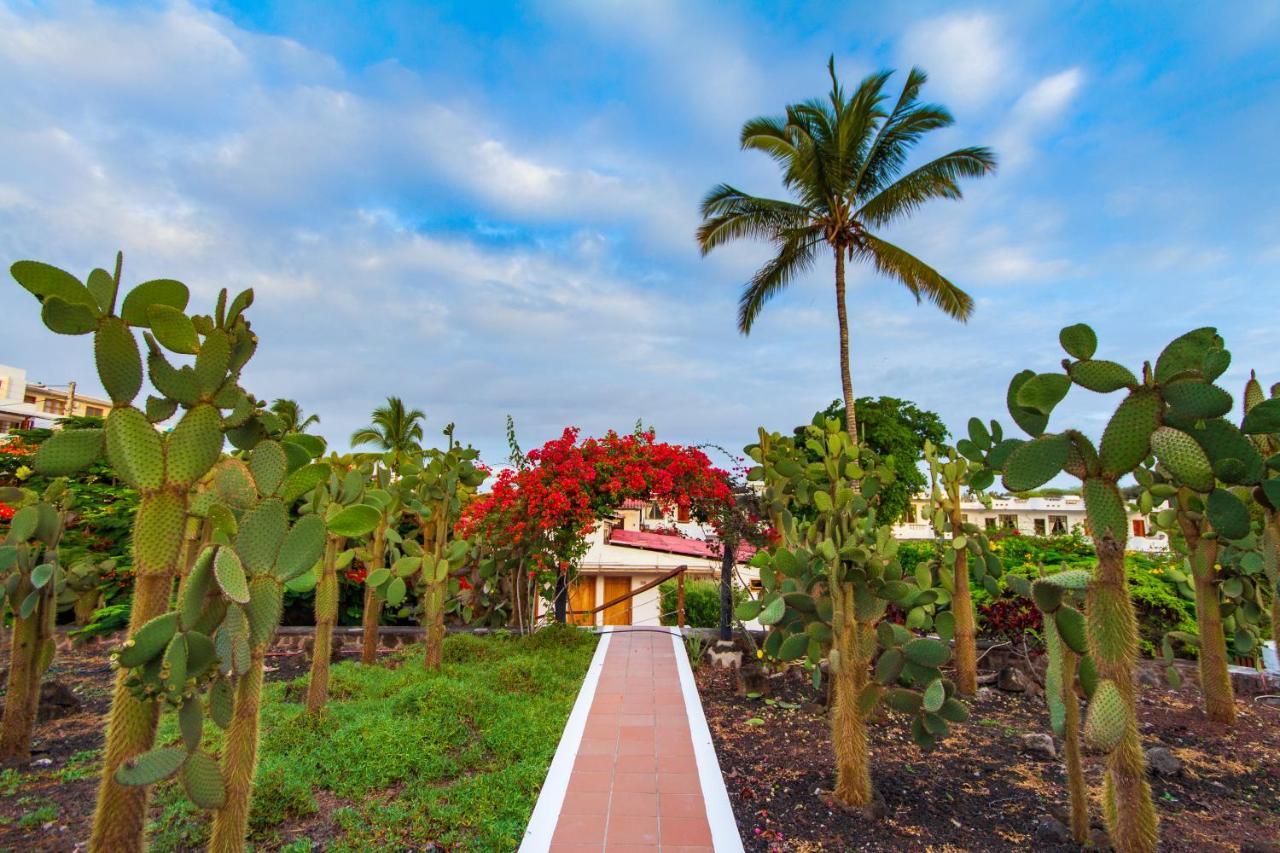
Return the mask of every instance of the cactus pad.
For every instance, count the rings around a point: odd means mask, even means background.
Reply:
[[[209,692],[209,714],[214,723],[225,730],[229,725],[232,719],[234,708],[234,689],[229,681],[224,678],[218,678],[213,684]]]
[[[193,369],[187,365],[177,369],[171,365],[158,348],[153,348],[147,358],[148,375],[154,387],[163,395],[177,401],[185,406],[194,406],[200,400],[200,391]]]
[[[1153,433],[1151,440],[1151,448],[1159,461],[1177,482],[1199,492],[1207,492],[1213,488],[1215,479],[1209,458],[1194,438],[1186,433],[1168,426],[1162,426]]]
[[[97,303],[93,296],[74,275],[51,265],[35,261],[18,261],[11,265],[11,273],[17,282],[43,302],[50,296],[56,296],[69,303],[76,303],[97,308]]]
[[[1048,423],[1048,416],[1040,412],[1025,408],[1018,401],[1018,394],[1023,385],[1034,378],[1036,374],[1032,371],[1026,370],[1017,374],[1012,378],[1007,391],[1006,401],[1009,412],[1016,424],[1028,434],[1034,437],[1041,435]]]
[[[145,328],[149,323],[147,312],[149,307],[154,304],[162,304],[179,311],[185,310],[189,299],[189,290],[185,285],[177,281],[166,279],[158,279],[141,283],[135,287],[126,295],[121,307],[120,316],[131,326]]]
[[[1084,360],[1068,364],[1067,373],[1074,382],[1087,390],[1099,393],[1110,393],[1123,388],[1136,388],[1140,380],[1126,367],[1115,362],[1103,360]]]
[[[313,463],[294,470],[288,477],[281,490],[281,498],[287,504],[291,504],[327,480],[330,472],[330,466],[325,463]]]
[[[187,760],[188,754],[183,747],[167,747],[148,751],[123,762],[116,771],[115,778],[118,783],[124,785],[150,785],[163,780],[177,772]]]
[[[226,787],[220,770],[216,761],[205,752],[197,751],[191,754],[182,769],[181,778],[184,789],[192,801],[201,808],[213,810],[222,808],[226,801]]]
[[[142,412],[131,407],[123,407],[112,410],[107,417],[105,425],[106,450],[108,461],[122,479],[142,491],[157,489],[164,483],[164,455],[162,438]]]
[[[1103,474],[1119,477],[1137,467],[1150,453],[1150,437],[1159,425],[1161,400],[1153,391],[1141,390],[1132,393],[1121,402],[1104,430],[1099,449],[1099,459]]]
[[[249,457],[249,466],[260,493],[265,496],[275,494],[287,474],[287,458],[284,451],[278,443],[273,441],[263,441],[255,446]]]
[[[33,458],[33,465],[36,470],[48,476],[65,476],[81,470],[102,455],[104,444],[103,429],[63,429],[55,432],[41,444]]]
[[[115,407],[128,405],[141,389],[143,374],[141,356],[136,339],[123,320],[115,317],[105,317],[100,320],[94,339],[95,362],[99,379]]]
[[[224,383],[231,358],[231,345],[229,335],[223,329],[214,329],[207,333],[199,348],[199,352],[193,366],[196,380],[202,396],[208,397],[214,394]]]
[[[342,509],[326,521],[327,530],[333,535],[351,538],[356,538],[366,535],[376,527],[381,516],[376,508],[362,504],[357,504]]]
[[[182,498],[171,492],[157,492],[143,497],[139,507],[134,524],[133,543],[135,570],[140,574],[165,572],[172,570],[172,563],[177,558],[182,541],[186,520],[186,513]]]
[[[1058,474],[1066,463],[1070,445],[1068,437],[1062,434],[1046,434],[1018,446],[1009,456],[1005,463],[1003,480],[1005,487],[1014,492],[1020,492],[1038,488]]]
[[[171,483],[189,487],[211,469],[221,454],[223,443],[220,414],[211,405],[203,404],[191,408],[182,418],[168,437],[166,451],[166,480]]]
[[[1119,543],[1127,542],[1127,512],[1123,499],[1114,482],[1096,478],[1091,478],[1084,481],[1082,490],[1086,506],[1086,514],[1091,530],[1092,537],[1097,541],[1109,536]]]
[[[1250,532],[1250,514],[1247,506],[1229,490],[1218,488],[1209,494],[1206,504],[1206,513],[1209,521],[1220,536],[1232,540],[1245,538]]]
[[[283,591],[279,580],[269,576],[261,576],[253,579],[249,585],[250,600],[246,609],[249,623],[249,645],[256,647],[271,640],[281,618],[283,602]]]
[[[1088,652],[1085,617],[1080,611],[1070,606],[1063,606],[1054,613],[1054,621],[1062,641],[1074,652],[1082,655]]]
[[[195,355],[199,348],[199,341],[193,322],[182,311],[160,303],[156,303],[147,307],[148,324],[157,341],[163,346],[173,352],[188,355]]]
[[[929,638],[919,637],[908,642],[902,648],[903,653],[909,661],[923,667],[938,667],[950,660],[950,649],[946,644]]]
[[[1228,413],[1234,407],[1231,395],[1220,387],[1196,378],[1187,378],[1172,382],[1162,388],[1161,393],[1165,400],[1180,417],[1196,419],[1218,417]]]
[[[219,548],[214,561],[214,576],[219,586],[227,597],[235,602],[243,604],[249,602],[249,588],[243,565],[235,550],[226,546]]]
[[[177,624],[177,613],[169,612],[156,617],[144,624],[124,643],[119,652],[117,660],[122,667],[135,667],[146,663],[161,654],[176,632]]]
[[[325,539],[325,529],[322,519],[315,515],[308,515],[300,519],[289,532],[280,548],[274,572],[281,581],[288,581],[304,573],[313,566],[322,555]]]
[[[1108,678],[1099,682],[1089,703],[1084,728],[1084,738],[1089,745],[1104,752],[1111,752],[1120,742],[1125,735],[1128,712],[1125,701],[1116,684]]]
[[[1222,349],[1222,340],[1213,327],[1206,327],[1191,331],[1172,341],[1162,352],[1156,362],[1154,374],[1156,381],[1162,385],[1186,374],[1197,374],[1202,372],[1206,358],[1212,350]]]
[[[1059,340],[1064,350],[1074,358],[1084,360],[1092,358],[1097,348],[1097,339],[1096,334],[1092,328],[1086,324],[1081,323],[1063,328],[1059,334]]]
[[[274,565],[288,530],[287,514],[283,503],[277,499],[267,499],[245,515],[241,521],[235,547],[245,568],[253,574],[269,571]]]

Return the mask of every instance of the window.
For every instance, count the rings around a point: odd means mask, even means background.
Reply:
[[[961,522],[964,523],[968,523],[969,519],[969,517],[967,513],[962,513],[961,516]]]
[[[997,529],[997,519],[993,517],[988,517],[984,519],[985,524],[985,528],[990,531],[993,531]]]
[[[1053,535],[1065,535],[1067,532],[1067,517],[1060,515],[1049,515],[1049,519],[1050,530]]]
[[[86,416],[93,417],[103,417],[103,409],[95,406],[86,406],[85,412]]]
[[[1132,520],[1132,525],[1133,535],[1137,537],[1145,537],[1146,535],[1145,519],[1138,518]]]
[[[682,505],[678,507],[677,516],[677,522],[684,523],[691,521],[691,511],[688,505]]]
[[[36,398],[31,395],[24,395],[24,402],[27,403],[32,404],[36,403]]]
[[[64,401],[49,398],[44,400],[42,410],[47,413],[58,414],[63,414],[65,411],[65,405]]]
[[[904,515],[904,523],[909,524],[917,522],[918,518],[918,513],[916,505],[909,505],[906,509]]]
[[[999,522],[1002,529],[1017,529],[1017,518],[1016,514],[1000,514]]]
[[[1040,536],[1046,535],[1046,520],[1042,518],[1036,518],[1033,523],[1034,531],[1035,535]]]

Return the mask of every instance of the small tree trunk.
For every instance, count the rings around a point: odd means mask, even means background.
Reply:
[[[424,625],[426,636],[424,663],[426,669],[432,671],[439,670],[443,661],[443,644],[445,635],[444,604],[446,581],[428,582],[424,603]]]
[[[320,578],[317,583],[315,595],[315,631],[306,709],[312,713],[319,712],[327,702],[333,627],[336,621],[338,605],[338,583],[336,573],[336,556],[343,543],[342,538],[330,536],[327,540]]]
[[[555,585],[554,614],[555,621],[564,624],[567,620],[568,583],[566,573],[562,571],[557,574]]]
[[[366,583],[362,617],[362,649],[361,660],[363,665],[371,665],[375,663],[378,645],[378,631],[382,605],[382,601],[376,594],[373,588]],[[375,532],[369,570],[385,568],[384,563],[386,540],[386,522],[380,523]]]
[[[833,704],[830,712],[832,737],[836,768],[835,799],[844,805],[859,807],[870,805],[874,799],[866,722],[858,706],[859,693],[868,682],[870,661],[869,653],[874,643],[874,633],[872,629],[857,622],[854,610],[852,585],[846,585],[839,599],[845,627],[836,632],[832,645],[840,652],[838,664],[831,673],[834,692]]]
[[[1191,562],[1195,594],[1195,603],[1200,644],[1198,665],[1205,711],[1210,720],[1228,725],[1235,724],[1235,704],[1219,598],[1214,569],[1218,550],[1217,541],[1202,539],[1202,529],[1192,520],[1179,513],[1179,521],[1192,556]]]
[[[1064,757],[1068,787],[1070,815],[1070,827],[1073,838],[1080,846],[1090,843],[1088,805],[1088,793],[1082,768],[1079,723],[1079,700],[1075,691],[1075,685],[1079,657],[1062,642],[1062,655],[1061,699],[1065,707],[1064,728]]]
[[[94,853],[134,853],[143,849],[146,810],[151,786],[126,786],[116,783],[114,776],[121,763],[152,748],[159,719],[159,706],[156,702],[138,700],[124,683],[130,672],[122,669],[116,678],[104,749],[103,767],[89,849]],[[133,636],[142,625],[168,610],[173,580],[173,571],[141,572],[136,577],[128,636]]]
[[[78,596],[74,603],[74,618],[77,625],[83,627],[91,622],[94,614],[100,606],[102,596],[100,592],[95,590]]]
[[[976,625],[969,581],[968,553],[965,548],[956,552],[953,574],[952,610],[954,618],[954,647],[956,688],[960,694],[970,696],[977,692],[977,680]],[[960,535],[962,520],[958,493],[954,499],[950,518],[953,535]]]
[[[842,390],[846,407],[846,424],[848,432],[854,442],[858,444],[858,436],[856,410],[852,384],[850,363],[848,322],[846,304],[845,261],[844,250],[838,246],[835,251],[835,266],[837,313],[839,336],[839,350]]]
[[[264,669],[264,659],[267,643],[252,650],[250,669],[240,679],[236,689],[233,717],[225,738],[221,767],[226,784],[226,800],[223,807],[214,813],[208,850],[212,853],[240,853],[245,847],[259,739],[259,719]]]
[[[731,540],[724,540],[722,544],[723,550],[721,565],[719,636],[720,641],[728,642],[732,640],[732,625],[733,611],[732,588],[735,563],[736,542]]]
[[[48,595],[41,595],[40,602],[26,619],[15,616],[12,634],[10,665],[5,701],[3,722],[0,726],[0,763],[27,762],[30,758],[30,746],[39,703],[40,686],[44,669],[41,665],[41,657],[47,654],[46,643],[52,641],[42,629],[48,622],[47,603]],[[17,599],[23,599],[35,588],[25,578]]]
[[[1112,844],[1119,853],[1154,853],[1158,841],[1157,819],[1146,774],[1146,766],[1136,720],[1134,671],[1138,653],[1138,627],[1133,605],[1128,593],[1124,568],[1124,542],[1107,536],[1096,541],[1098,565],[1088,590],[1086,614],[1090,652],[1097,666],[1099,678],[1113,680],[1124,700],[1126,715],[1125,731],[1121,742],[1107,757],[1104,791],[1104,815]],[[1117,493],[1114,502],[1123,505]]]

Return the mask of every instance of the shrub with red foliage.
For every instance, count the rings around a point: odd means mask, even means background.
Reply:
[[[1043,631],[1042,613],[1027,599],[1019,597],[997,599],[989,603],[978,607],[978,614],[983,626],[982,633],[991,638],[1020,643],[1030,631],[1038,635]]]

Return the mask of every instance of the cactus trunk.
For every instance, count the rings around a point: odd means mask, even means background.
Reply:
[[[1202,538],[1202,528],[1179,512],[1179,523],[1190,551],[1199,639],[1199,673],[1206,714],[1211,721],[1231,725],[1235,724],[1235,705],[1219,599],[1219,591],[1215,581],[1215,565],[1217,561],[1218,545],[1216,540]]]
[[[852,585],[846,585],[838,599],[844,627],[835,633],[833,648],[839,652],[838,664],[832,672],[834,692],[831,714],[831,729],[836,767],[835,799],[846,806],[862,807],[870,805],[875,797],[870,772],[870,758],[866,722],[858,703],[859,696],[869,679],[870,651],[874,648],[875,640],[872,628],[859,624],[854,611]]]
[[[15,616],[12,632],[10,666],[3,721],[0,731],[0,763],[29,761],[32,733],[39,706],[40,685],[49,660],[48,646],[52,641],[51,634],[53,601],[47,591],[40,598],[36,607],[26,619]],[[20,597],[25,598],[32,588],[28,582],[27,589],[20,590]]]
[[[1063,748],[1069,798],[1070,826],[1073,838],[1080,845],[1089,844],[1088,794],[1081,762],[1079,703],[1074,686],[1077,678],[1078,656],[1063,645],[1063,656],[1061,686],[1061,698],[1065,708]]]
[[[99,607],[101,602],[101,593],[95,591],[79,596],[74,603],[74,618],[77,625],[83,627],[92,621],[93,615]]]
[[[363,607],[362,622],[362,643],[361,662],[365,665],[375,664],[378,645],[378,634],[381,612],[382,602],[372,587],[366,585]],[[372,547],[370,570],[383,567],[386,543],[386,525],[384,521],[376,529]]]
[[[1119,853],[1150,853],[1156,850],[1158,836],[1156,815],[1146,774],[1145,759],[1137,727],[1134,676],[1138,632],[1135,612],[1127,590],[1124,568],[1124,542],[1106,534],[1097,541],[1098,566],[1087,594],[1088,643],[1100,678],[1113,680],[1122,698],[1125,712],[1124,734],[1115,749],[1108,755],[1105,774],[1104,813],[1112,844]],[[1108,483],[1107,488],[1115,492],[1115,503],[1122,503],[1114,483]]]
[[[428,584],[424,602],[424,625],[426,633],[426,643],[424,664],[427,670],[438,670],[443,663],[443,643],[445,635],[444,610],[445,582],[433,582]]]
[[[253,650],[249,671],[242,676],[237,686],[233,717],[226,735],[221,767],[226,784],[226,801],[224,807],[216,811],[213,818],[208,850],[212,853],[237,853],[244,850],[256,767],[259,736],[259,718],[264,671],[264,656],[267,645],[263,644]]]
[[[129,671],[122,670],[117,674],[105,741],[103,767],[89,849],[92,853],[130,853],[143,850],[146,811],[150,790],[150,786],[124,786],[115,781],[115,772],[123,761],[150,749],[154,743],[160,708],[158,702],[138,700],[125,684]],[[136,578],[129,630],[130,637],[145,623],[168,610],[173,577],[171,571],[163,572],[140,572]]]
[[[339,537],[330,536],[327,541],[320,577],[317,583],[315,597],[315,631],[309,684],[306,704],[309,712],[315,713],[321,710],[327,702],[333,627],[336,621],[338,604],[338,584],[336,570],[336,558],[341,541]]]
[[[977,689],[976,625],[969,580],[968,552],[963,549],[956,553],[953,578],[952,611],[954,618],[954,657],[956,690],[963,695],[973,695]],[[954,503],[951,515],[951,526],[953,531],[960,531],[963,522],[958,498]]]

